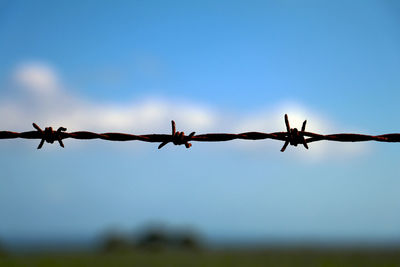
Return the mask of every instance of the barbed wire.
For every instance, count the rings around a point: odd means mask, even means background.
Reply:
[[[138,141],[160,143],[157,149],[160,149],[170,142],[176,145],[185,145],[186,148],[190,148],[192,144],[190,142],[194,141],[203,142],[219,142],[228,141],[236,139],[251,140],[256,140],[271,139],[285,142],[281,150],[283,153],[289,144],[293,146],[302,145],[307,149],[309,148],[308,144],[313,142],[325,140],[331,141],[344,142],[379,141],[380,142],[400,142],[400,133],[385,134],[376,136],[350,133],[344,133],[324,135],[305,131],[307,120],[303,122],[300,132],[297,128],[291,128],[287,113],[284,117],[286,128],[286,132],[275,132],[271,133],[253,132],[246,132],[237,134],[225,133],[212,133],[195,135],[195,131],[186,136],[183,132],[176,131],[176,126],[173,120],[171,122],[172,130],[172,134],[157,134],[137,135],[122,133],[98,133],[83,131],[72,132],[68,133],[66,128],[60,127],[55,131],[52,127],[48,127],[43,130],[33,122],[33,126],[37,131],[31,131],[18,133],[9,131],[0,131],[0,139],[12,139],[16,138],[31,139],[41,139],[37,149],[41,149],[45,142],[52,144],[57,141],[61,147],[64,147],[63,140],[69,138],[84,140],[97,139],[112,141]]]

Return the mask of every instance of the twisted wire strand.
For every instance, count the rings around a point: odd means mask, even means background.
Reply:
[[[111,141],[139,141],[160,143],[159,149],[171,142],[175,145],[183,145],[187,148],[191,148],[191,141],[206,142],[223,142],[237,139],[248,140],[258,140],[271,139],[285,142],[281,150],[283,153],[288,145],[296,146],[302,144],[307,150],[309,143],[325,140],[329,141],[344,142],[358,142],[367,141],[390,142],[400,142],[400,133],[385,134],[376,136],[360,134],[348,133],[330,134],[326,135],[305,131],[307,121],[304,121],[301,130],[290,127],[288,116],[286,113],[284,117],[287,132],[275,132],[271,133],[255,132],[247,132],[235,134],[229,133],[212,133],[195,135],[195,131],[186,136],[183,132],[176,131],[175,121],[171,121],[172,130],[172,134],[156,134],[136,135],[124,133],[97,133],[85,131],[70,132],[66,132],[67,128],[61,127],[56,131],[51,127],[48,127],[43,130],[33,122],[33,127],[37,130],[24,132],[0,131],[0,139],[13,139],[17,138],[30,139],[41,139],[38,149],[42,148],[44,142],[51,143],[58,142],[61,147],[65,147],[62,140],[69,138],[84,140],[99,139]]]

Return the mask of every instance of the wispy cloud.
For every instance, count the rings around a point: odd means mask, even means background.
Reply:
[[[57,74],[53,68],[47,64],[35,62],[28,62],[20,65],[15,69],[12,78],[16,85],[30,91],[30,93],[39,94],[43,94],[45,95],[53,92],[59,89],[60,86],[59,82],[59,78]]]
[[[265,132],[284,131],[283,114],[288,113],[292,127],[300,128],[304,119],[308,118],[307,130],[325,133],[333,133],[337,127],[328,119],[318,115],[319,113],[305,108],[295,102],[287,102],[271,107],[255,110],[246,114],[239,114],[225,113],[217,109],[193,102],[186,101],[173,101],[166,99],[149,98],[123,103],[100,103],[72,94],[65,85],[55,69],[48,64],[31,62],[22,64],[16,67],[12,76],[12,89],[15,93],[4,98],[0,102],[0,122],[1,128],[9,130],[27,130],[33,121],[44,127],[50,125],[54,127],[63,126],[69,130],[114,131],[122,131],[136,133],[169,133],[169,120],[174,119],[177,123],[179,130],[194,131],[198,133],[215,132],[230,132],[261,131]],[[322,142],[312,144],[310,151],[303,155],[312,158],[321,158],[326,154],[336,154],[357,155],[365,150],[365,146],[358,144],[350,144]],[[272,147],[272,141],[256,142],[243,141],[235,142],[232,146],[254,153],[258,151],[263,153]]]

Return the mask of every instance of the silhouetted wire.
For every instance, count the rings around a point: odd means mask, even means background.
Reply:
[[[373,136],[360,134],[346,133],[324,135],[305,131],[307,121],[305,120],[300,131],[296,128],[291,128],[287,114],[284,116],[286,128],[286,132],[275,132],[271,133],[253,132],[246,132],[237,134],[225,133],[214,133],[195,135],[195,131],[186,136],[183,132],[176,131],[175,121],[171,121],[172,127],[172,134],[157,134],[137,135],[122,133],[97,133],[85,131],[72,132],[68,133],[64,127],[60,127],[55,131],[52,127],[48,127],[43,130],[33,122],[33,126],[37,131],[31,131],[18,133],[9,131],[0,131],[0,139],[11,139],[15,138],[34,139],[39,139],[41,140],[37,148],[40,150],[45,142],[50,143],[58,142],[61,147],[65,147],[62,140],[69,138],[84,140],[95,139],[99,139],[111,141],[139,141],[160,143],[159,149],[171,142],[175,145],[183,145],[187,148],[191,148],[191,141],[208,142],[219,142],[228,141],[236,139],[251,140],[256,140],[271,139],[285,142],[281,150],[283,153],[288,145],[296,146],[301,143],[308,150],[308,143],[325,140],[331,141],[344,142],[379,141],[380,142],[400,142],[400,133],[396,133]]]

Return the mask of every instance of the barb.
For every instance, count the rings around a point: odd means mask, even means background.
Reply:
[[[341,142],[358,142],[367,141],[390,142],[400,142],[400,133],[385,134],[376,136],[350,133],[345,133],[324,135],[305,131],[307,120],[303,122],[300,132],[297,128],[291,128],[287,114],[285,114],[284,119],[285,120],[286,132],[275,132],[271,133],[253,132],[246,132],[237,134],[227,133],[212,133],[196,135],[194,131],[187,136],[182,132],[176,131],[176,126],[173,120],[171,122],[172,134],[157,134],[137,135],[122,133],[97,133],[82,131],[68,133],[64,127],[60,127],[55,131],[50,127],[46,127],[44,131],[37,125],[33,122],[33,126],[37,131],[31,131],[18,133],[9,131],[0,131],[0,139],[12,139],[16,138],[31,139],[41,139],[37,149],[41,149],[45,142],[52,144],[57,140],[61,147],[65,147],[62,140],[69,138],[84,140],[95,139],[99,139],[111,141],[139,141],[160,143],[158,150],[171,142],[175,145],[183,145],[187,148],[191,147],[191,141],[206,142],[220,142],[238,139],[247,140],[260,140],[269,139],[282,141],[285,143],[280,151],[284,152],[289,144],[293,146],[301,144],[307,149],[309,143],[323,140]]]
[[[304,121],[302,127],[301,132],[300,130],[299,132],[297,128],[290,128],[289,120],[287,114],[285,114],[285,121],[287,132],[287,139],[284,144],[280,152],[284,152],[288,145],[289,144],[295,146],[296,146],[301,143],[302,143],[305,148],[308,149],[308,146],[306,141],[304,137],[305,128],[306,126],[307,120]]]
[[[45,128],[45,131],[42,131],[42,130],[37,124],[33,123],[33,127],[40,133],[41,137],[41,141],[37,148],[37,149],[41,149],[45,141],[52,144],[56,140],[59,142],[60,146],[64,148],[64,143],[63,145],[61,133],[66,131],[67,129],[63,127],[59,127],[57,131],[53,131],[52,127],[49,127]]]
[[[172,141],[174,145],[182,145],[184,144],[186,148],[189,148],[193,145],[190,143],[189,142],[195,134],[195,132],[192,132],[189,136],[185,136],[184,133],[185,132],[176,132],[176,126],[174,121],[172,119],[171,124],[172,128],[172,132],[171,139],[167,141],[162,142],[158,147],[158,149],[160,149],[168,143]]]

